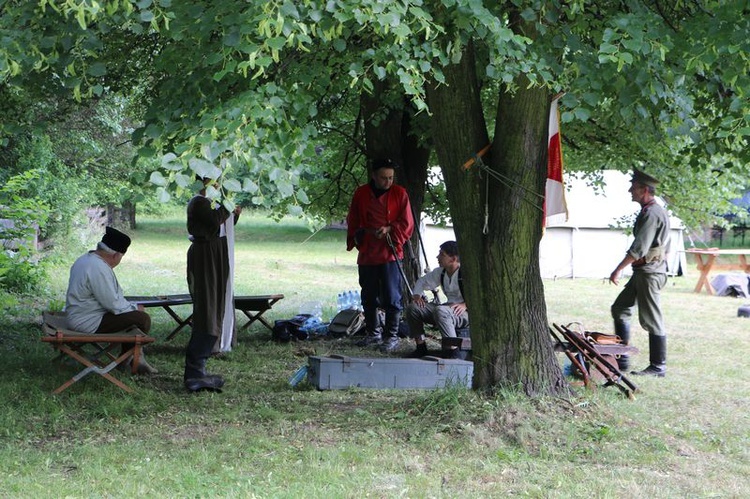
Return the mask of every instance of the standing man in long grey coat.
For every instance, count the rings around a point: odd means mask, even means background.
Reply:
[[[206,197],[206,187],[212,180],[204,177],[201,192],[191,199],[187,207],[187,229],[190,235],[191,245],[187,254],[187,279],[189,291],[193,301],[192,332],[186,351],[184,382],[188,391],[193,392],[204,390],[219,391],[224,384],[223,377],[206,373],[206,363],[221,333],[225,307],[226,286],[229,272],[229,267],[226,241],[220,237],[220,226],[230,217],[230,211]],[[242,209],[238,206],[234,212],[235,223]]]

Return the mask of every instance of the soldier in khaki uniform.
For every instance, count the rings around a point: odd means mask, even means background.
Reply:
[[[611,274],[609,280],[616,286],[623,269],[631,264],[633,272],[632,276],[611,306],[611,311],[614,322],[615,333],[621,337],[623,343],[628,344],[630,340],[630,322],[633,312],[633,308],[637,304],[640,325],[649,333],[649,366],[640,371],[633,371],[632,374],[662,377],[666,376],[666,336],[660,304],[660,292],[667,280],[667,268],[666,255],[669,246],[670,228],[669,217],[665,209],[655,201],[655,189],[658,184],[658,180],[634,168],[630,191],[633,200],[641,205],[641,210],[636,219],[633,231],[634,241],[623,259]],[[629,368],[629,358],[625,356],[618,359],[622,372]]]

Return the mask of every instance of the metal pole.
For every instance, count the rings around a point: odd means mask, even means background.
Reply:
[[[419,219],[417,216],[413,206],[410,206],[412,211],[412,215],[417,229],[417,237],[418,241],[425,263],[425,268],[426,272],[430,272],[430,267],[421,233],[421,216]]]

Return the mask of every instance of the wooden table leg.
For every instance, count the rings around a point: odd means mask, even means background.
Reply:
[[[750,268],[747,263],[745,255],[739,255],[739,261],[743,271],[746,273],[750,273]]]
[[[712,267],[716,259],[716,255],[705,255],[707,260],[703,260],[703,255],[697,254],[695,255],[697,262],[697,267],[700,272],[700,276],[697,284],[694,290],[695,293],[700,293],[702,288],[705,287],[706,291],[709,295],[714,295],[715,291],[709,282],[708,277]]]
[[[270,330],[273,331],[273,325],[264,318],[263,314],[272,308],[275,303],[284,298],[284,295],[273,295],[269,296],[247,297],[235,297],[235,309],[240,311],[250,320],[238,329],[241,331],[248,329],[255,321],[259,321]]]
[[[249,311],[240,309],[240,311],[244,313],[249,320],[246,324],[241,327],[240,330],[246,330],[257,320],[266,326],[269,330],[273,331],[273,326],[261,315],[271,308],[265,309],[253,314]]]
[[[177,313],[172,310],[170,306],[164,305],[163,307],[167,312],[178,324],[176,328],[168,335],[166,339],[170,340],[184,327],[191,325],[192,319],[192,313],[187,318],[183,320]]]

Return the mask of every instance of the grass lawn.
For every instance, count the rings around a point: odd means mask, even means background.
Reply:
[[[685,276],[671,279],[662,296],[668,331],[669,374],[665,379],[633,379],[641,388],[634,401],[624,398],[616,388],[576,389],[573,398],[528,399],[509,391],[491,399],[466,390],[451,389],[435,391],[353,390],[319,392],[305,382],[292,389],[287,380],[313,354],[380,355],[354,346],[349,339],[276,344],[260,322],[240,335],[238,348],[209,362],[210,369],[228,380],[223,394],[188,395],[182,388],[182,370],[187,331],[165,341],[174,324],[164,311],[151,309],[157,342],[147,350],[150,363],[161,370],[155,377],[122,377],[136,391],[131,396],[97,376],[86,378],[57,397],[49,393],[74,373],[73,368],[52,364],[53,350],[39,341],[40,310],[63,297],[71,258],[51,269],[48,295],[6,307],[0,314],[0,398],[0,497],[503,497],[513,495],[540,497],[747,497],[750,493],[750,384],[747,380],[750,352],[750,319],[737,318],[737,308],[747,301],[692,293],[698,274],[692,265]],[[313,234],[294,220],[280,224],[245,213],[237,227],[237,294],[283,293],[286,297],[265,315],[270,319],[290,318],[310,301],[322,301],[326,320],[333,315],[337,292],[356,288],[356,253],[345,251],[344,232],[329,229]],[[140,221],[131,248],[116,272],[127,295],[185,293],[185,253],[188,247],[183,218]],[[589,329],[610,332],[609,306],[620,289],[602,280],[545,280],[549,321],[558,323],[581,322]],[[633,344],[643,352],[633,360],[638,368],[647,365],[647,336],[636,324]],[[408,352],[414,347],[404,339],[401,350]]]

